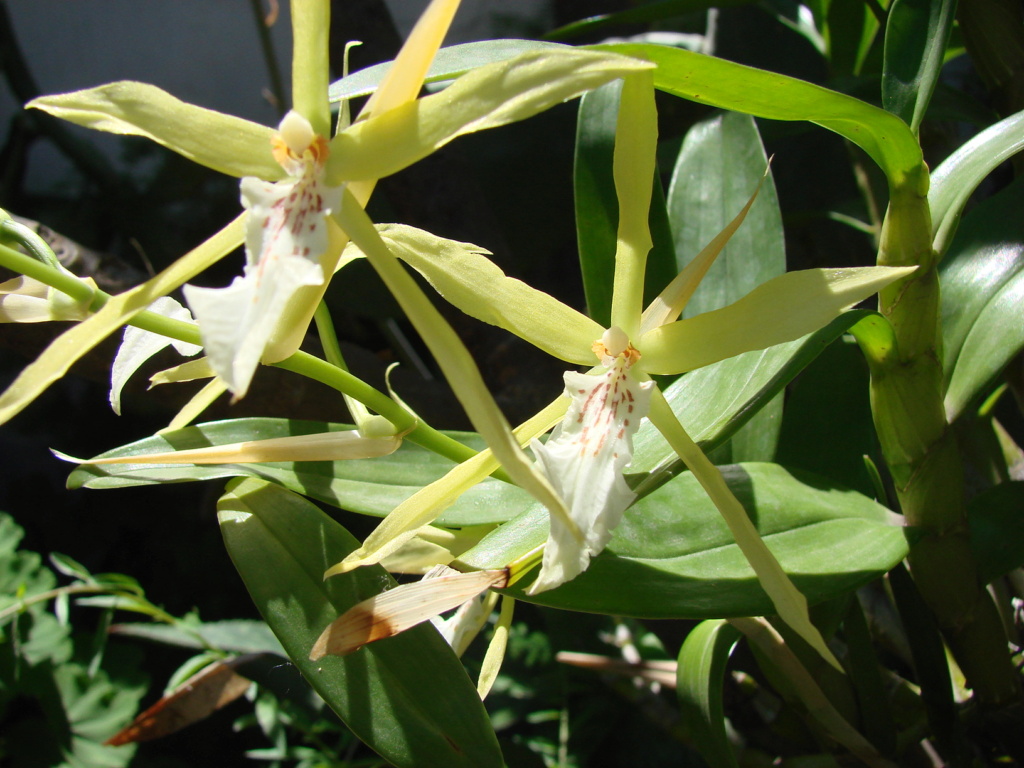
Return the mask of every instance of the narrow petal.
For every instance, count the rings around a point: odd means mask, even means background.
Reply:
[[[210,365],[208,358],[204,356],[195,360],[191,360],[174,367],[157,372],[150,377],[150,388],[161,385],[187,382],[215,377],[215,373]]]
[[[545,548],[541,572],[528,592],[535,594],[553,588],[573,578],[586,569],[591,558],[602,551],[626,509],[636,496],[625,483],[623,472],[633,457],[632,437],[648,410],[653,382],[640,383],[631,377],[624,359],[619,357],[604,374],[590,375],[568,372],[564,376],[567,394],[573,399],[569,411],[545,445],[536,440],[531,446],[541,468],[565,500],[571,518],[583,534],[581,541],[556,517],[552,517],[548,541]]]
[[[678,374],[753,350],[758,350],[795,339],[819,329],[835,318],[845,309],[872,295],[882,288],[913,271],[916,267],[867,267],[843,269],[819,269],[790,272],[770,280],[729,306],[656,328],[643,335],[640,340],[643,370],[651,374]]]
[[[29,102],[25,107],[39,109],[60,118],[91,129],[124,135],[134,135],[146,137],[197,163],[232,176],[255,176],[270,180],[281,179],[286,175],[271,154],[272,128],[183,102],[153,85],[129,81],[120,81],[90,89],[38,98]]]
[[[121,391],[129,379],[145,362],[168,346],[172,344],[179,353],[186,356],[193,356],[203,349],[199,346],[177,341],[161,335],[130,326],[127,326],[122,341],[112,365],[109,400],[112,408],[117,415],[121,414],[120,401]],[[148,309],[156,313],[169,318],[191,322],[193,318],[189,311],[173,298],[165,296],[156,300]]]
[[[330,28],[330,0],[303,0],[291,3],[291,20],[293,33],[292,78],[292,96],[295,109],[311,122],[315,131],[321,135],[328,136],[330,129],[330,115],[327,93],[329,82],[328,40]]]
[[[653,244],[648,222],[656,162],[657,136],[657,115],[654,98],[653,76],[652,72],[641,72],[625,78],[620,99],[613,157],[613,173],[618,205],[617,241],[611,316],[613,325],[621,328],[631,337],[639,334],[639,320],[643,307],[644,282],[647,256]]]
[[[642,314],[640,331],[641,335],[677,319],[717,257],[742,223],[757,197],[770,169],[766,169],[764,175],[746,204],[730,223],[704,247],[651,303]]]
[[[171,432],[186,427],[196,419],[222,395],[228,390],[226,385],[220,378],[213,378],[183,406],[167,426],[158,432]]]
[[[592,341],[604,331],[599,324],[549,295],[505,274],[487,258],[488,253],[476,246],[438,237],[428,232],[404,225],[385,225],[379,228],[382,238],[397,256],[419,272],[443,298],[470,316],[505,329],[552,355],[568,362],[583,365],[593,364]]]
[[[459,0],[433,0],[420,17],[381,84],[368,101],[359,117],[367,117],[374,114],[380,114],[415,99],[418,95],[427,72],[449,28],[455,13],[459,6]]]
[[[315,661],[327,655],[344,655],[354,652],[367,643],[393,636],[407,629],[455,607],[493,587],[501,588],[508,582],[507,570],[501,569],[441,576],[397,587],[370,598],[354,606],[327,627],[311,649],[310,659]]]
[[[341,562],[327,570],[325,578],[378,562],[398,551],[433,521],[463,493],[490,475],[499,465],[492,452],[486,450],[452,468],[446,475],[418,491],[393,510],[366,539],[363,544]],[[560,397],[532,418],[515,430],[517,440],[526,441],[546,432],[565,415],[567,400]]]

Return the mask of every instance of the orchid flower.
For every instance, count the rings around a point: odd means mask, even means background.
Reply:
[[[87,90],[35,99],[28,105],[84,126],[115,133],[145,136],[194,161],[242,179],[241,189],[245,220],[246,273],[224,289],[188,287],[185,295],[200,325],[204,347],[216,374],[229,385],[236,399],[244,395],[258,364],[279,362],[296,352],[337,264],[346,236],[330,219],[337,214],[343,187],[363,207],[377,180],[412,164],[460,135],[519,121],[623,74],[650,65],[621,55],[565,48],[531,52],[470,72],[441,93],[417,99],[424,76],[458,6],[458,0],[433,0],[423,14],[386,77],[357,119],[330,138],[327,41],[330,3],[326,0],[292,0],[294,106],[276,130],[180,101],[152,85],[123,81]]]
[[[646,259],[652,243],[647,223],[657,139],[652,77],[648,72],[627,76],[622,90],[614,155],[614,176],[619,205],[618,240],[614,278],[611,325],[609,329],[549,296],[503,274],[479,248],[440,239],[407,227],[382,227],[382,236],[395,253],[422,274],[443,297],[471,316],[504,328],[572,365],[595,366],[592,375],[566,373],[565,416],[546,445],[533,444],[539,467],[564,498],[572,526],[553,515],[540,573],[530,591],[548,590],[579,574],[603,548],[634,496],[622,477],[632,455],[631,436],[646,415],[695,474],[718,507],[781,616],[828,658],[832,657],[807,616],[806,601],[792,585],[716,469],[684,431],[659,389],[649,380],[652,374],[680,374],[736,355],[797,339],[822,327],[846,309],[910,272],[912,268],[815,269],[788,273],[767,282],[727,307],[678,321],[677,317],[753,201],[641,313]],[[368,542],[354,555],[362,565],[389,549],[385,541]],[[411,530],[431,522],[432,516],[421,514],[409,517]],[[444,499],[465,487],[451,481]],[[428,487],[423,498],[441,493]]]

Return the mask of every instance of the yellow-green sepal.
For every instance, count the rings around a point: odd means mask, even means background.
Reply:
[[[355,123],[332,140],[327,172],[328,184],[384,178],[416,162],[459,136],[520,121],[617,78],[653,67],[650,63],[624,56],[569,48],[530,51],[508,61],[482,67],[467,74],[440,93],[401,105],[383,113]]]
[[[134,135],[146,137],[199,164],[235,177],[255,176],[268,181],[280,180],[286,173],[271,155],[273,129],[239,118],[184,102],[153,85],[130,81],[120,81],[89,89],[37,98],[25,105],[87,128],[122,135]]]
[[[914,267],[866,267],[843,269],[814,269],[786,273],[767,282],[729,306],[655,328],[642,336],[640,342],[644,370],[651,374],[675,374],[695,369],[736,355],[790,341],[817,330],[839,315],[843,310],[870,296],[885,286],[913,271]]]

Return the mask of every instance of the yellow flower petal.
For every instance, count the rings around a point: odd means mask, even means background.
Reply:
[[[380,179],[405,168],[461,135],[496,127],[528,118],[548,108],[619,77],[653,67],[649,63],[626,57],[571,48],[527,52],[511,60],[482,67],[463,76],[442,92],[397,107],[354,124],[333,139],[328,167],[328,183]]]
[[[124,135],[134,135],[146,137],[197,163],[232,176],[254,176],[267,180],[281,179],[286,175],[271,154],[272,129],[246,120],[183,102],[153,85],[129,81],[119,81],[94,88],[63,94],[40,97],[29,102],[25,107],[39,109],[60,118],[91,129]]]
[[[486,257],[487,252],[473,245],[452,241],[412,227],[401,225],[385,225],[378,228],[382,238],[397,256],[419,272],[443,298],[470,316],[505,329],[558,358],[578,365],[593,365],[594,357],[591,346],[604,330],[599,324],[549,295],[505,274]]]
[[[638,346],[643,356],[641,362],[644,371],[651,374],[678,374],[750,351],[793,340],[821,328],[847,308],[876,293],[879,289],[912,272],[916,267],[866,267],[843,269],[816,269],[786,273],[767,282],[729,306],[656,328],[643,335]]]

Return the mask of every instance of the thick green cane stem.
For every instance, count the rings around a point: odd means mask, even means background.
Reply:
[[[979,580],[969,542],[960,452],[944,415],[937,261],[931,245],[930,215],[927,203],[927,171],[922,165],[918,178],[894,188],[881,235],[878,264],[891,266],[920,265],[919,271],[880,292],[880,310],[892,326],[895,344],[889,349],[868,355],[871,368],[871,396],[875,424],[906,520],[923,534],[910,545],[909,563],[919,590],[935,616],[980,705],[995,708],[1019,699],[1020,687],[1007,650],[1007,639],[992,600]]]

